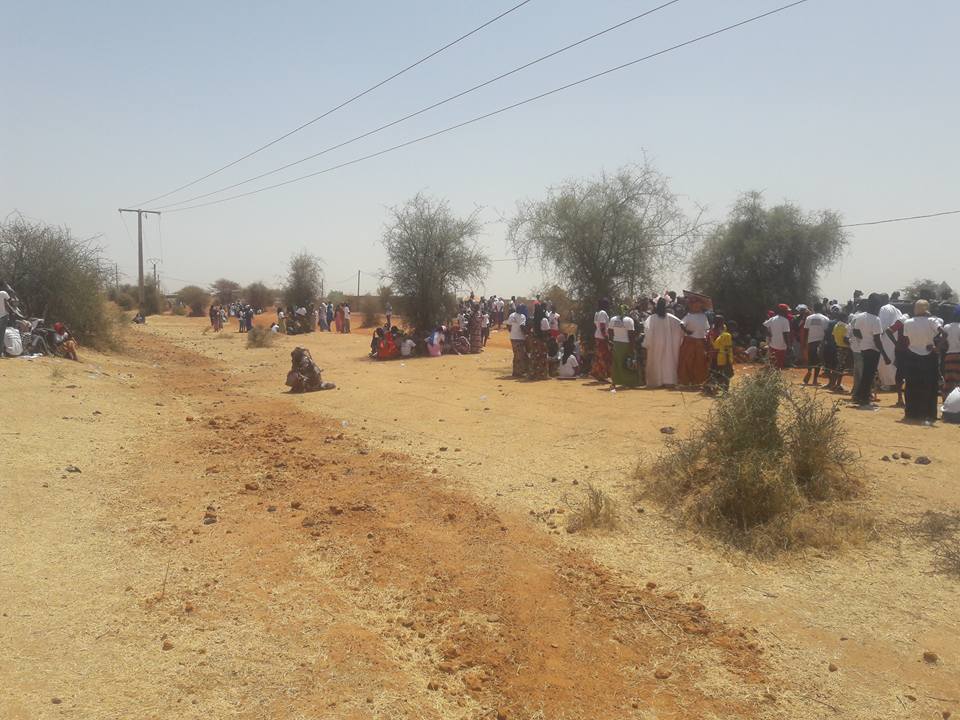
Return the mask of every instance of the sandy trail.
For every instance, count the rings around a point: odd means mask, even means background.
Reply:
[[[245,352],[236,341],[201,337],[202,355],[189,347],[200,326],[190,321],[172,320],[133,330],[129,356],[88,356],[83,365],[48,359],[0,363],[0,379],[9,390],[1,500],[7,511],[0,532],[3,554],[0,718],[230,717],[439,718],[754,717],[769,707],[766,658],[753,630],[724,621],[685,592],[682,597],[613,572],[581,549],[561,546],[515,504],[486,501],[462,483],[452,460],[432,472],[385,440],[372,447],[359,419],[345,428],[308,400],[333,400],[347,391],[296,398],[276,391],[275,368],[285,363],[285,349],[249,351],[243,365],[218,353]]]
[[[612,394],[594,383],[518,382],[509,378],[510,357],[503,334],[494,334],[491,346],[482,355],[385,363],[367,362],[368,332],[345,336],[323,334],[281,339],[276,348],[249,351],[238,337],[204,335],[202,321],[163,318],[147,329],[189,350],[226,362],[231,392],[275,398],[288,364],[288,352],[299,341],[307,345],[340,390],[291,400],[302,411],[348,423],[345,432],[381,449],[409,455],[411,469],[448,478],[459,488],[505,512],[528,514],[528,522],[566,547],[578,549],[639,587],[651,580],[689,599],[694,593],[734,627],[757,627],[771,668],[776,710],[798,717],[822,717],[825,712],[848,718],[922,716],[960,707],[960,672],[956,672],[960,583],[932,572],[931,549],[917,542],[905,528],[921,511],[957,509],[960,504],[955,469],[960,463],[957,427],[943,426],[931,430],[902,424],[889,396],[878,413],[842,412],[862,456],[861,470],[869,491],[861,507],[878,518],[880,533],[865,544],[839,553],[812,553],[763,564],[685,531],[653,506],[637,507],[633,474],[639,458],[656,453],[663,443],[659,428],[669,425],[684,433],[704,414],[711,401],[691,393],[628,391]],[[587,480],[605,489],[622,501],[622,528],[610,535],[570,536],[550,524],[550,512],[577,498]],[[902,450],[931,457],[931,466],[881,462],[881,457]],[[927,649],[938,653],[942,662],[931,666],[920,659]]]

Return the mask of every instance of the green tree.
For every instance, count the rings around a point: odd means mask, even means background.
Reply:
[[[477,244],[480,227],[477,210],[464,218],[455,217],[446,201],[431,198],[418,193],[404,204],[391,209],[391,220],[385,230],[382,241],[387,253],[388,270],[383,274],[397,294],[404,297],[408,320],[416,330],[424,331],[436,325],[442,318],[441,313],[446,299],[457,290],[473,283],[482,281],[489,269],[490,260]]]
[[[189,308],[191,317],[200,317],[205,315],[205,312],[211,301],[210,295],[203,288],[193,285],[188,285],[177,292],[178,300],[184,305]]]
[[[287,278],[283,291],[284,302],[289,306],[306,306],[315,302],[319,296],[322,277],[321,261],[318,257],[306,251],[301,251],[292,256],[289,263]]]
[[[0,282],[8,282],[20,299],[23,313],[45,318],[48,323],[62,321],[86,344],[110,348],[114,343],[114,326],[106,312],[104,288],[105,277],[101,267],[101,249],[93,239],[77,239],[68,228],[30,221],[14,214],[0,224]]]
[[[599,298],[632,300],[651,291],[660,272],[682,260],[700,232],[699,214],[691,220],[683,210],[666,177],[647,163],[640,166],[627,166],[611,176],[605,174],[594,180],[569,180],[549,190],[545,200],[521,202],[508,230],[508,241],[523,265],[534,262],[541,266],[563,286],[582,310],[584,322],[592,325],[592,313]]]
[[[220,278],[211,285],[210,294],[221,304],[228,305],[236,300],[240,299],[241,284],[225,278]]]
[[[272,306],[278,295],[276,291],[271,289],[262,282],[257,281],[246,287],[243,293],[245,301],[253,307],[257,309],[266,309]]]
[[[902,289],[902,293],[905,300],[911,301],[915,301],[919,299],[925,299],[931,301],[952,302],[956,302],[958,298],[956,293],[947,282],[938,282],[928,279],[919,279]]]
[[[818,274],[842,254],[847,242],[839,214],[827,210],[808,214],[795,205],[786,203],[770,208],[765,207],[761,192],[749,192],[740,197],[726,222],[715,230],[693,256],[690,267],[692,289],[710,295],[716,309],[748,330],[755,328],[768,310],[780,303],[811,303],[818,295]]]

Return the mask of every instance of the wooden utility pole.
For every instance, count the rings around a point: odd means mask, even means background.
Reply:
[[[358,270],[357,291],[358,302],[359,302],[360,292],[361,275],[361,271],[359,270]]]
[[[125,209],[121,208],[117,211],[121,213],[126,212],[133,212],[137,213],[138,219],[138,272],[139,294],[139,308],[142,312],[145,299],[144,286],[143,239],[143,232],[142,217],[144,213],[151,214],[160,215],[160,211],[152,211],[140,209]]]

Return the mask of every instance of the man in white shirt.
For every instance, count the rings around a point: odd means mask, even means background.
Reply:
[[[5,290],[0,287],[0,343],[2,343],[3,334],[9,323],[9,310],[10,294]],[[0,344],[0,352],[2,352],[2,344]]]
[[[891,327],[902,318],[902,314],[885,294],[880,298],[883,304],[879,310],[878,315],[883,333],[881,339],[888,356],[895,360],[890,364],[881,363],[878,371],[881,387],[890,388],[897,385],[897,368],[895,358],[895,343],[888,332]]]
[[[789,346],[791,329],[787,315],[790,311],[789,305],[781,304],[777,308],[777,313],[763,323],[769,339],[769,349],[772,354],[775,367],[782,370],[786,365],[786,353]]]
[[[524,327],[526,324],[526,317],[514,309],[509,316],[506,323],[509,333],[513,354],[513,364],[512,373],[513,377],[522,377],[526,374],[527,364],[527,358],[525,346],[525,340]]]
[[[890,359],[885,350],[881,341],[882,329],[877,313],[881,305],[879,294],[872,293],[867,299],[867,310],[860,314],[855,324],[854,333],[859,341],[862,366],[861,379],[853,399],[862,408],[870,408],[873,391],[873,385],[880,359],[889,364]]]
[[[863,367],[861,349],[861,342],[859,337],[856,333],[856,323],[861,318],[864,313],[866,302],[859,299],[855,307],[855,311],[848,317],[848,340],[849,346],[853,359],[853,387],[851,391],[851,396],[855,397],[858,393]]]
[[[551,336],[555,339],[559,338],[560,330],[559,325],[560,317],[559,313],[557,313],[553,305],[551,303],[546,315],[549,321],[549,331]]]
[[[351,313],[349,304],[345,303],[343,307],[343,333],[350,333],[350,317]]]
[[[411,357],[415,348],[416,344],[414,340],[410,337],[406,337],[400,344],[400,352],[402,357]]]
[[[804,345],[806,349],[807,371],[803,381],[804,386],[810,382],[812,373],[812,381],[814,386],[819,386],[819,376],[821,368],[820,357],[820,348],[826,334],[829,318],[822,313],[823,308],[820,303],[815,303],[814,312],[806,317],[803,326]]]

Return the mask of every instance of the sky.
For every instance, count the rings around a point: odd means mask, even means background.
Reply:
[[[686,209],[705,207],[708,220],[722,221],[742,191],[761,190],[770,204],[789,200],[807,210],[834,209],[849,223],[960,209],[960,94],[956,90],[960,4],[954,0],[811,0],[795,8],[424,142],[288,186],[217,205],[145,218],[145,258],[156,258],[165,290],[226,278],[280,284],[290,255],[305,248],[323,259],[326,288],[355,292],[359,269],[362,293],[375,291],[385,260],[381,239],[390,209],[421,191],[442,199],[460,216],[478,209],[484,225],[480,241],[493,259],[509,258],[505,225],[520,200],[540,198],[566,178],[591,178],[646,159],[664,173]],[[136,216],[117,213],[200,177],[315,117],[509,8],[520,0],[280,1],[61,2],[0,0],[4,21],[0,30],[0,217],[14,211],[98,240],[127,281],[136,282]],[[218,189],[336,144],[658,5],[664,0],[535,0],[350,105],[218,175],[147,208]],[[681,0],[672,6],[410,121],[238,190],[252,189],[335,165],[426,134],[785,4],[787,0]],[[889,291],[924,276],[960,287],[960,214],[941,218],[852,229],[847,253],[820,278],[824,294],[848,298],[854,289]],[[479,293],[523,294],[549,280],[538,265],[522,268],[510,261],[496,263]],[[677,265],[662,282],[681,287],[688,269]]]

